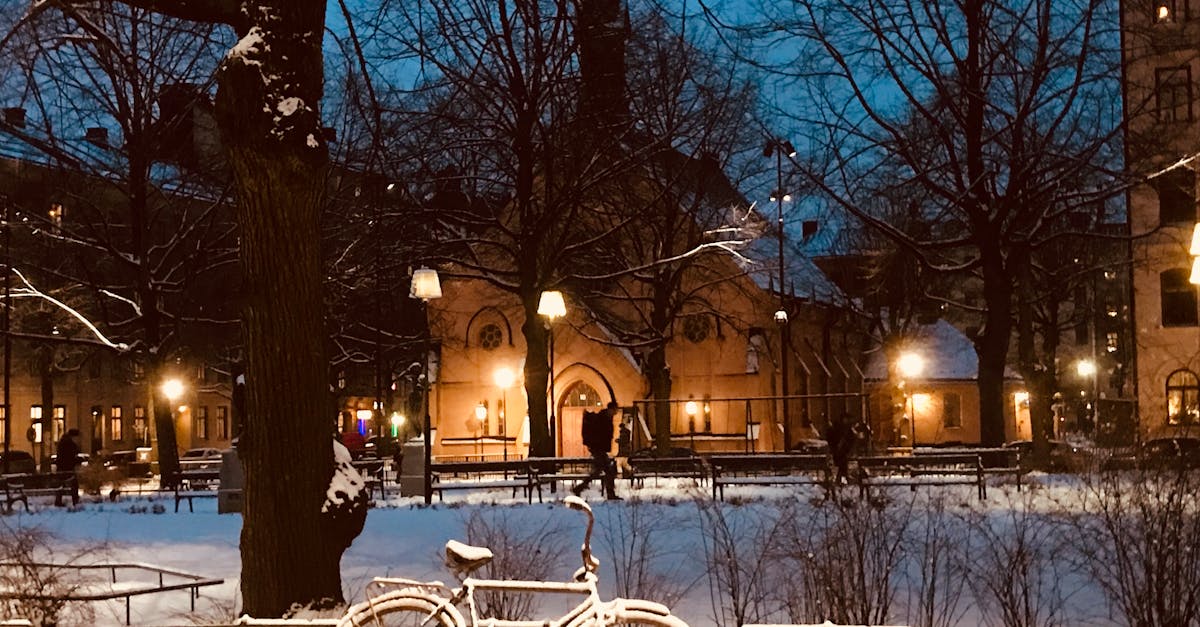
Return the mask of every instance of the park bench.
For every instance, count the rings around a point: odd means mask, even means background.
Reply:
[[[540,485],[550,485],[550,492],[555,494],[559,482],[578,482],[588,479],[591,472],[593,457],[550,457],[548,458],[532,458],[528,460],[531,469],[536,475]]]
[[[713,498],[723,500],[725,486],[748,485],[832,485],[832,461],[828,455],[820,454],[722,454],[708,456],[708,463],[711,469]]]
[[[22,503],[28,512],[29,507],[28,497],[35,496],[55,496],[55,505],[61,505],[65,496],[70,496],[73,504],[78,504],[79,500],[76,475],[72,472],[54,472],[37,474],[16,474],[4,475],[2,479],[5,495],[5,503],[8,511],[12,511],[16,502]]]
[[[703,458],[696,456],[648,457],[630,457],[628,461],[632,473],[630,477],[631,483],[638,487],[642,486],[646,477],[652,477],[691,478],[701,483],[707,480],[709,473]]]
[[[374,492],[378,491],[380,500],[385,498],[384,476],[385,470],[385,461],[381,459],[362,459],[351,462],[355,469],[361,474],[364,479],[368,498],[373,498]]]
[[[869,456],[856,458],[861,494],[866,497],[871,486],[907,486],[914,490],[920,486],[974,485],[981,500],[986,499],[986,486],[985,475],[980,455],[976,453],[923,453],[909,456]]]
[[[517,489],[521,489],[531,504],[535,490],[541,503],[541,491],[537,473],[528,460],[510,460],[506,461],[480,461],[434,462],[431,466],[431,491],[438,494],[440,500],[445,490],[457,490],[511,488],[515,497]]]
[[[166,485],[171,485],[174,493],[175,512],[179,511],[180,502],[186,499],[189,505],[189,512],[194,512],[193,498],[215,498],[219,495],[217,487],[220,479],[220,468],[197,468],[181,470],[175,477],[173,481],[164,481]]]

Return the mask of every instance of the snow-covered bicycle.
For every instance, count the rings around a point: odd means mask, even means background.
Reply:
[[[393,626],[479,627],[602,627],[610,625],[643,625],[663,627],[688,627],[685,622],[672,615],[666,606],[651,601],[632,599],[600,600],[597,587],[599,560],[592,555],[590,543],[595,520],[590,506],[579,497],[569,496],[563,501],[568,507],[586,514],[588,522],[581,550],[583,565],[569,582],[479,579],[470,574],[491,561],[494,556],[489,548],[471,546],[452,540],[445,545],[446,563],[461,585],[452,589],[439,581],[424,582],[402,578],[378,577],[370,584],[387,590],[349,608],[338,627]],[[479,617],[474,595],[476,591],[498,591],[580,595],[584,599],[557,619],[513,620]],[[459,610],[465,608],[466,616]]]

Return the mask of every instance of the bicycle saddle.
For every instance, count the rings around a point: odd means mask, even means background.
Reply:
[[[449,540],[445,546],[445,558],[447,567],[456,573],[469,573],[489,563],[495,557],[489,548],[472,546],[455,540]]]

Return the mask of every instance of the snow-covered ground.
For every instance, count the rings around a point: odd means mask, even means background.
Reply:
[[[225,584],[202,589],[195,613],[189,612],[189,593],[179,590],[132,599],[133,624],[200,624],[230,619],[238,605],[240,515],[217,515],[215,499],[196,499],[194,512],[172,513],[172,499],[152,501],[128,495],[118,502],[87,502],[75,512],[37,502],[32,513],[21,512],[0,519],[0,525],[40,528],[56,537],[64,555],[102,542],[109,559],[143,562],[225,580]],[[344,556],[342,566],[343,583],[349,602],[362,600],[366,584],[373,576],[398,575],[421,579],[452,580],[440,563],[444,544],[451,539],[469,540],[466,527],[472,518],[497,528],[544,534],[546,549],[559,553],[551,578],[565,581],[580,564],[577,549],[583,533],[583,516],[560,505],[564,492],[545,494],[546,502],[530,504],[506,490],[458,492],[426,509],[418,499],[392,497],[370,510],[364,530]],[[615,560],[633,564],[628,552],[649,529],[655,529],[647,559],[656,571],[677,580],[666,586],[683,597],[670,604],[676,614],[693,625],[731,624],[713,619],[715,590],[705,556],[712,553],[712,538],[706,538],[703,509],[712,505],[709,488],[695,486],[690,480],[661,480],[633,490],[624,481],[618,486],[626,501],[604,502],[596,489],[586,494],[597,515],[595,551],[601,560],[600,579],[604,598],[615,596]],[[1042,476],[1034,480],[1042,484],[1035,497],[1017,496],[1010,486],[992,488],[985,504],[975,499],[973,487],[922,488],[914,493],[899,491],[916,501],[917,511],[935,497],[954,510],[1000,517],[1017,503],[1029,510],[1058,509],[1077,498],[1079,488],[1071,478]],[[719,511],[728,512],[730,524],[762,514],[767,517],[780,514],[782,502],[812,509],[824,496],[820,488],[744,488],[731,489]],[[123,624],[124,601],[97,605],[95,624]],[[971,608],[957,608],[961,625],[976,625]],[[1095,606],[1098,601],[1086,592],[1073,594],[1074,603]],[[1088,624],[1118,624],[1095,616],[1103,613],[1094,610]],[[744,533],[761,532],[757,527],[743,526]]]

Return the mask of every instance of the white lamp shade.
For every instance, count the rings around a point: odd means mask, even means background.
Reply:
[[[897,367],[902,376],[906,378],[913,378],[919,376],[924,370],[925,363],[923,357],[917,353],[907,352],[901,355],[897,362]]]
[[[426,301],[442,297],[442,292],[437,271],[426,267],[422,267],[413,272],[410,290],[410,297],[417,298]]]
[[[1200,285],[1200,257],[1195,257],[1193,260],[1191,272],[1189,278],[1189,283],[1197,285]]]
[[[504,367],[499,367],[494,373],[494,381],[497,386],[502,389],[509,389],[513,384],[516,377],[514,372],[510,368]]]
[[[566,315],[565,301],[561,292],[557,291],[546,291],[541,293],[537,313],[552,320]]]
[[[183,383],[177,379],[169,379],[162,384],[161,389],[164,396],[169,400],[173,402],[182,396],[184,391]]]

